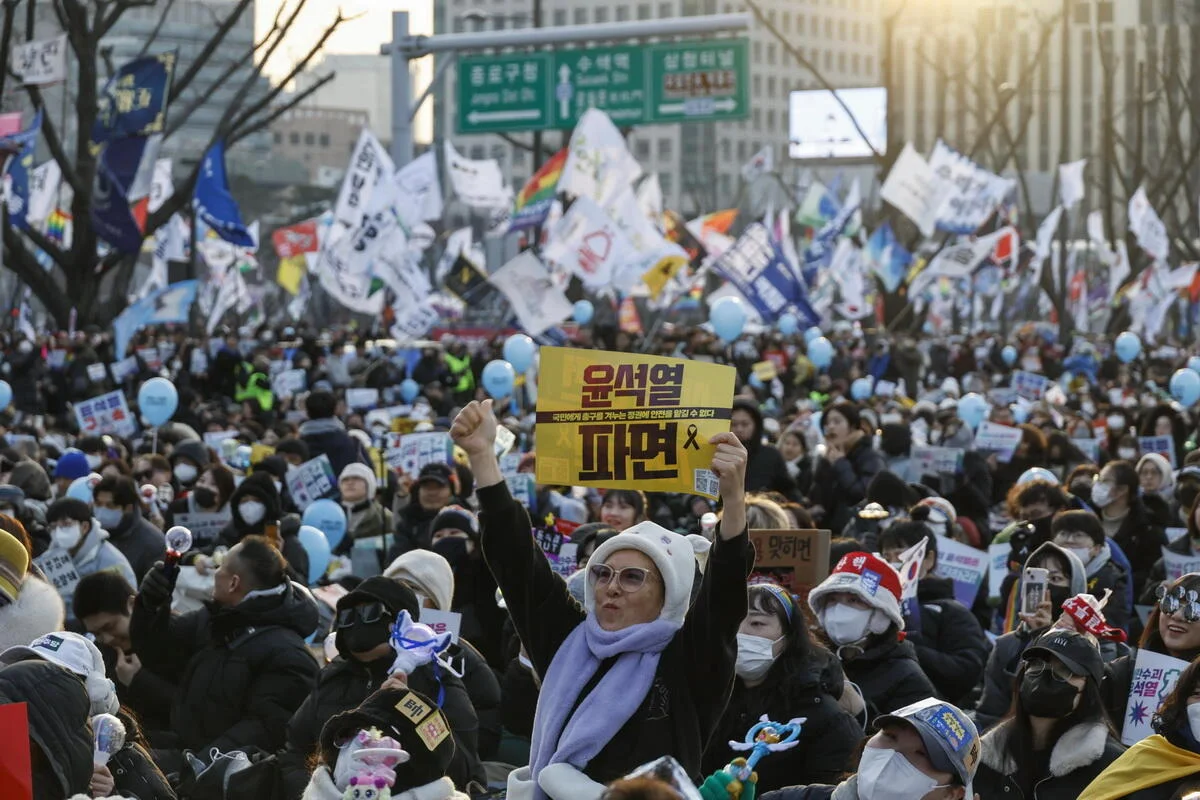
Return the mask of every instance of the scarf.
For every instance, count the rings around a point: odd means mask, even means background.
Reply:
[[[1153,735],[1137,743],[1124,753],[1097,777],[1081,794],[1079,800],[1116,800],[1146,788],[1172,783],[1200,772],[1200,754],[1175,746],[1161,735]]]
[[[568,763],[581,771],[633,715],[648,693],[656,673],[661,654],[682,624],[663,620],[632,625],[617,631],[604,631],[590,614],[571,632],[555,654],[542,684],[534,720],[530,762],[536,800],[544,800],[546,794],[535,784],[540,770],[553,763]],[[580,693],[595,674],[603,661],[615,657],[617,661],[575,708]]]

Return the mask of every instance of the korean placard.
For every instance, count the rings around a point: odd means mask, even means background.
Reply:
[[[1035,401],[1041,400],[1045,392],[1048,382],[1045,376],[1023,371],[1015,371],[1012,378],[1012,385],[1018,396],[1028,400]]]
[[[1153,716],[1173,689],[1182,671],[1188,667],[1188,662],[1142,648],[1138,650],[1128,696],[1123,725],[1121,741],[1128,747],[1155,733],[1151,723]]]
[[[331,495],[335,486],[335,478],[331,462],[325,454],[301,464],[287,474],[287,487],[296,506],[302,511],[315,501]]]
[[[385,445],[384,457],[389,466],[402,472],[415,480],[421,469],[428,464],[435,463],[448,464],[452,462],[453,445],[448,434],[432,432],[400,435],[396,434],[388,434],[385,438]]]
[[[978,549],[943,536],[937,536],[937,573],[952,580],[955,599],[970,609],[973,605],[979,590],[989,570],[988,554]]]
[[[137,434],[137,425],[131,414],[123,391],[115,391],[78,403],[74,407],[75,415],[82,435],[92,435],[111,434],[123,437],[131,437]]]
[[[735,372],[732,367],[634,354],[547,347],[541,349],[541,378],[536,417],[536,479],[539,484],[588,486],[695,494],[716,498],[720,482],[710,469],[714,447],[708,442],[716,433],[729,431]]]

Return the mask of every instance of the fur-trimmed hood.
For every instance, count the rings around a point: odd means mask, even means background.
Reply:
[[[27,645],[42,635],[65,628],[65,609],[63,601],[58,592],[44,580],[34,575],[26,575],[21,584],[20,591],[14,603],[0,607],[0,651],[12,646]]]
[[[1049,765],[1050,776],[1062,777],[1096,762],[1104,755],[1110,736],[1107,726],[1100,722],[1092,722],[1074,726],[1065,732],[1055,744],[1052,750]],[[1006,720],[984,735],[981,742],[981,763],[1003,775],[1011,775],[1017,772],[1018,765],[1008,752],[1006,745],[1012,732],[1013,720]]]

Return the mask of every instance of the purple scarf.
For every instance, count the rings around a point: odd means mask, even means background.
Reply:
[[[553,658],[542,685],[535,715],[530,760],[535,798],[546,798],[536,782],[541,769],[554,763],[568,763],[581,771],[633,715],[650,690],[662,652],[681,627],[680,623],[662,620],[629,626],[618,631],[604,631],[590,614],[568,636]],[[594,675],[602,661],[615,656],[617,660],[567,719],[583,688]]]

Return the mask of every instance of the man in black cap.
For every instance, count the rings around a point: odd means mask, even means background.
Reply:
[[[417,548],[432,549],[432,523],[440,511],[455,501],[455,473],[449,465],[441,463],[431,463],[422,468],[415,482],[415,496],[396,516],[396,541],[388,555],[388,562],[404,553]]]
[[[286,798],[299,798],[308,780],[307,759],[315,749],[323,726],[336,715],[354,708],[384,684],[396,655],[389,642],[391,629],[400,611],[406,610],[414,620],[419,619],[420,607],[413,591],[396,580],[373,576],[338,601],[335,623],[337,649],[340,656],[322,669],[316,686],[290,720],[287,735],[287,749],[281,758]],[[437,700],[455,740],[456,748],[447,773],[459,786],[484,777],[477,755],[478,722],[473,706],[461,681],[440,665],[426,664],[407,676],[406,682],[409,687]]]

